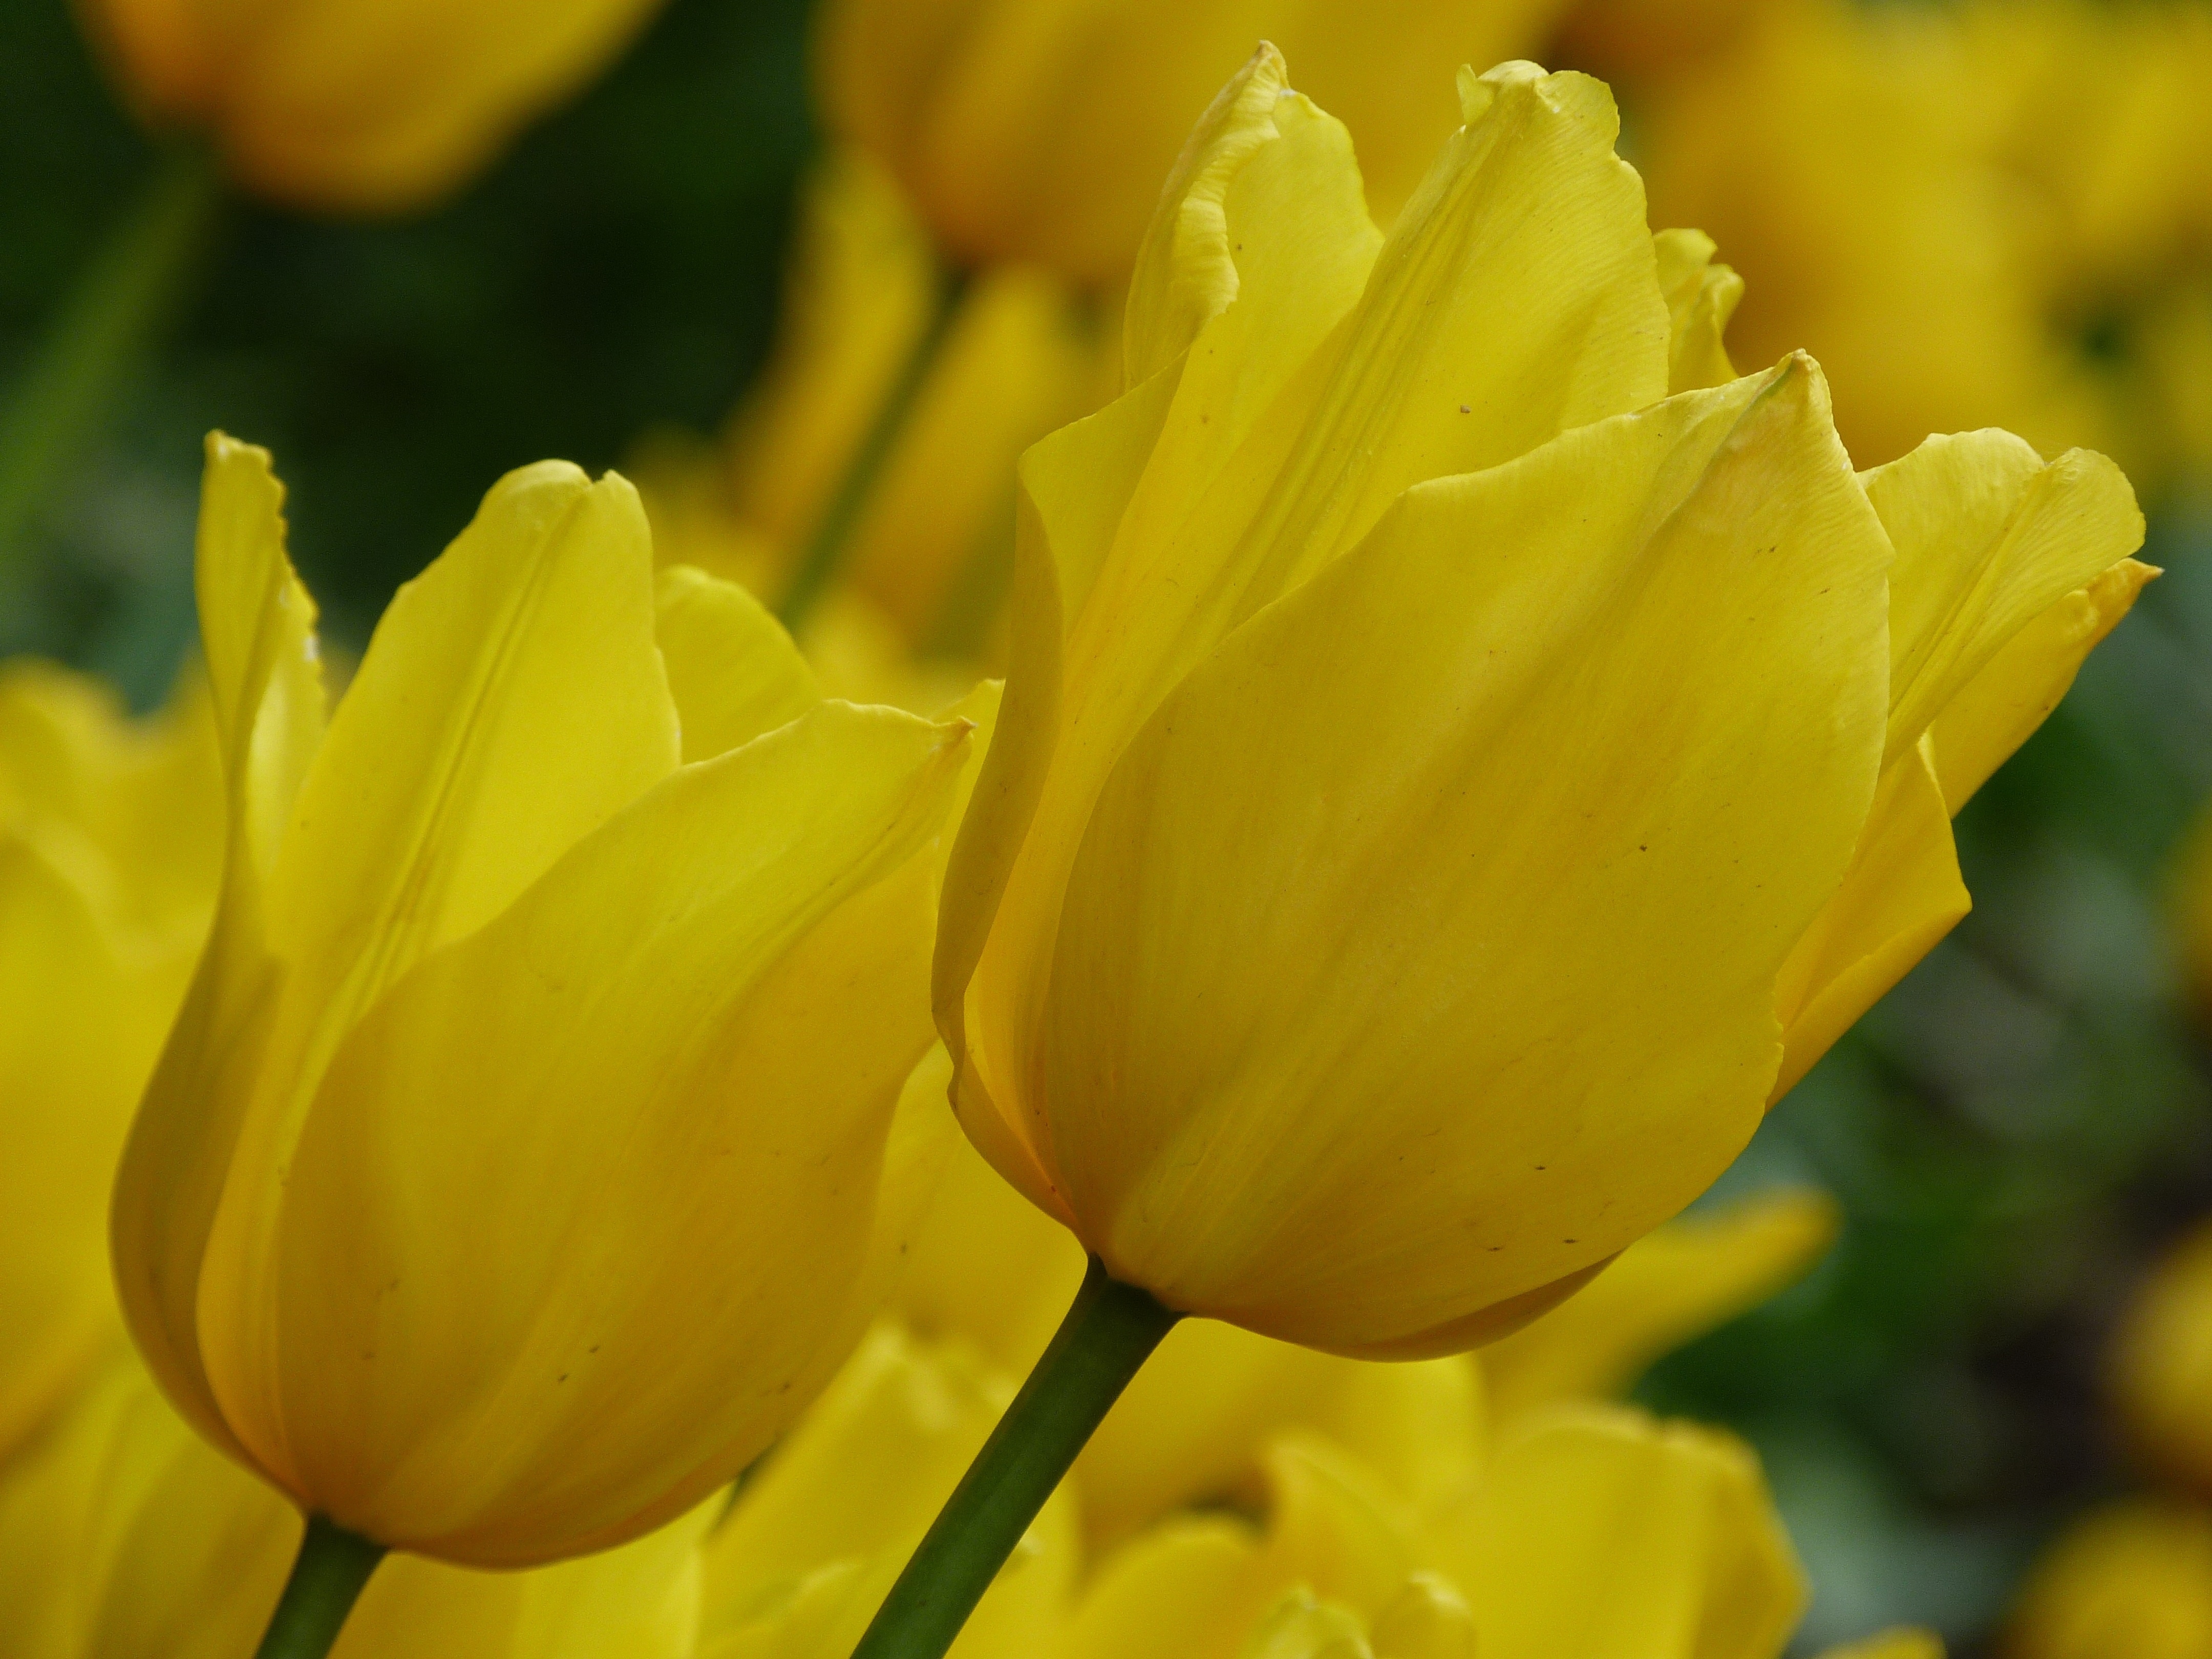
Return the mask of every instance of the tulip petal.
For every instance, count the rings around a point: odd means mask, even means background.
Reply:
[[[804,714],[822,700],[812,673],[781,624],[742,587],[689,566],[662,569],[656,583],[656,636],[681,726],[683,760],[686,764],[713,758]]]
[[[1635,1653],[1653,1659],[1767,1659],[1782,1649],[1807,1599],[1803,1576],[1767,1495],[1754,1455],[1730,1436],[1684,1424],[1659,1424],[1625,1409],[1584,1407],[1547,1422],[1501,1448],[1479,1497],[1436,1540],[1438,1555],[1476,1613],[1482,1659],[1550,1659],[1561,1653]]]
[[[1423,1572],[1413,1574],[1397,1596],[1371,1621],[1370,1640],[1376,1659],[1476,1659],[1477,1626],[1472,1612],[1457,1589],[1435,1573]]]
[[[594,483],[566,463],[545,463],[510,474],[492,489],[469,528],[386,609],[309,775],[272,884],[271,940],[296,972],[314,976],[317,1003],[342,1002],[338,1018],[357,1012],[423,957],[495,916],[570,847],[676,768],[678,721],[655,641],[650,536],[635,490],[613,474]]]
[[[2014,635],[1941,709],[1929,732],[1933,758],[1948,810],[1954,816],[1999,765],[2034,732],[2065,695],[2085,658],[2127,614],[2142,587],[2160,573],[2152,567],[2127,558],[2106,570],[2086,587],[2059,600]]]
[[[1373,1659],[1360,1620],[1351,1610],[1316,1600],[1303,1588],[1290,1589],[1265,1617],[1249,1639],[1238,1651],[1239,1659]]]
[[[1729,266],[1714,263],[1715,243],[1700,231],[1675,229],[1656,232],[1653,240],[1659,286],[1668,302],[1670,321],[1668,392],[1678,393],[1723,385],[1738,377],[1723,344],[1723,334],[1744,293],[1744,280]]]
[[[237,1378],[276,1400],[285,1442],[255,1452],[310,1504],[360,1532],[471,1565],[522,1565],[634,1537],[728,1479],[785,1425],[842,1356],[824,1351],[862,1262],[887,1133],[902,1085],[928,1043],[922,997],[934,874],[923,857],[963,764],[966,728],[834,702],[716,761],[681,770],[580,844],[492,925],[427,959],[351,1032],[325,1078],[300,1144],[270,1254],[280,1265],[270,1376]]]
[[[1345,249],[1337,259],[1352,269],[1352,297],[1379,240],[1366,218],[1357,170],[1343,129],[1287,87],[1288,68],[1277,49],[1265,42],[1215,97],[1192,132],[1165,185],[1132,274],[1122,331],[1126,384],[1138,386],[1187,352],[1202,331],[1241,297],[1254,272],[1263,283],[1272,259],[1287,253],[1311,260],[1319,250]],[[1310,192],[1302,203],[1273,181],[1285,169]],[[1255,232],[1277,243],[1274,252],[1256,242],[1249,258],[1238,238]],[[1274,304],[1301,304],[1294,288],[1273,289]],[[1297,236],[1304,221],[1313,226],[1309,240]],[[1229,201],[1232,184],[1241,187],[1235,209]],[[1292,206],[1295,218],[1269,210]]]
[[[1066,1632],[1066,1659],[1121,1659],[1142,1651],[1200,1655],[1212,1650],[1247,1593],[1260,1547],[1247,1526],[1217,1516],[1183,1516],[1171,1518],[1106,1558],[1090,1578]]]
[[[1044,1050],[1028,1088],[1091,1249],[1173,1305],[1336,1352],[1417,1354],[1452,1323],[1598,1265],[1702,1191],[1755,1127],[1778,1059],[1771,985],[1784,954],[1840,878],[1871,795],[1881,707],[1884,539],[1834,441],[1818,370],[1802,362],[1568,434],[1512,465],[1415,489],[1360,550],[1242,630],[1163,705],[1101,796],[1060,917]]]
[[[1971,909],[1971,898],[1959,870],[1947,804],[1935,772],[1930,744],[1924,741],[1887,769],[1844,881],[1793,950],[1778,981],[1777,1012],[1784,1022],[1784,1056],[1770,1094],[1770,1104],[1780,1099],[1851,1025],[1932,949]]]
[[[1291,1427],[1319,1428],[1351,1363],[1284,1344],[1213,1321],[1188,1319],[1171,1330],[1093,1435],[1076,1464],[1087,1533],[1097,1545],[1115,1543],[1181,1505],[1217,1500],[1251,1487],[1266,1442]]]
[[[208,1382],[198,1322],[198,1279],[274,1012],[275,977],[264,934],[264,890],[283,850],[286,826],[324,734],[324,697],[312,603],[285,552],[283,495],[266,452],[214,434],[208,438],[196,553],[196,598],[228,807],[223,883],[214,926],[194,981],[135,1120],[117,1176],[110,1228],[118,1299],[143,1358],[171,1400],[216,1445],[235,1446]]]
[[[1984,431],[1929,438],[1910,454],[1863,475],[1866,490],[1896,548],[1891,605],[1891,710],[1886,760],[1893,761],[1918,740],[1943,709],[2032,620],[2117,564],[2142,544],[2144,524],[2127,481],[2105,457],[2075,449],[2046,465],[2027,444],[2006,432]]]
[[[0,1603],[8,1608],[9,1652],[27,1656],[99,1656],[99,1659],[229,1659],[248,1650],[264,1626],[297,1546],[301,1522],[283,1499],[200,1439],[167,1405],[136,1364],[118,1362],[74,1400],[52,1428],[0,1474]]]
[[[8,1351],[0,1368],[0,1464],[84,1376],[103,1350],[118,1345],[103,1224],[108,1188],[137,1093],[161,1043],[182,972],[166,973],[167,994],[151,991],[120,954],[83,892],[30,836],[0,828],[0,1078],[5,1078],[8,1150],[0,1167],[0,1329],[8,1332]]]
[[[1521,1331],[1485,1348],[1479,1359],[1495,1420],[1503,1426],[1547,1404],[1623,1394],[1650,1364],[1673,1349],[1748,1310],[1806,1272],[1832,1243],[1838,1223],[1838,1206],[1823,1193],[1786,1189],[1680,1218],[1632,1245],[1579,1294]]]
[[[1299,1585],[1370,1619],[1395,1599],[1415,1564],[1409,1513],[1359,1460],[1320,1437],[1294,1433],[1268,1449],[1264,1460],[1270,1496],[1268,1529],[1257,1571],[1273,1590]]]
[[[744,1488],[706,1547],[708,1613],[702,1651],[720,1654],[721,1642],[752,1640],[771,1623],[820,1620],[823,1638],[764,1649],[781,1656],[801,1651],[841,1659],[1012,1399],[1012,1383],[977,1364],[960,1343],[921,1344],[888,1324],[872,1332],[817,1404]],[[1072,1494],[1060,1492],[1048,1503],[979,1604],[961,1638],[961,1654],[1026,1659],[1046,1649],[1065,1616],[1078,1553]],[[866,1562],[836,1613],[809,1608],[829,1588],[808,1588],[823,1562]],[[859,1483],[851,1477],[857,1468],[877,1470],[879,1478]]]

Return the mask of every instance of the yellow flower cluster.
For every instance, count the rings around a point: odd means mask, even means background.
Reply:
[[[1722,337],[1746,289],[1701,232],[1653,229],[1604,86],[1516,60],[1410,100],[1465,44],[1456,7],[847,4],[824,15],[820,78],[841,150],[816,175],[780,354],[720,451],[659,456],[640,492],[553,462],[515,471],[389,611],[334,701],[266,453],[210,440],[197,550],[202,661],[171,715],[141,728],[58,670],[16,666],[0,684],[0,944],[10,1146],[0,1197],[0,1602],[38,1655],[244,1654],[277,1606],[263,1653],[882,1656],[957,1650],[967,1658],[1421,1659],[1775,1659],[1806,1590],[1751,1452],[1729,1436],[1609,1403],[1650,1360],[1798,1271],[1835,1225],[1806,1194],[1678,1223],[1782,1094],[1966,911],[1950,817],[2042,720],[2148,578],[2133,492],[2111,461],[1986,429],[1905,444],[1856,471],[1810,356],[1738,375]],[[151,111],[209,127],[245,178],[298,199],[383,205],[443,189],[635,19],[637,6],[289,8],[264,27],[232,8],[115,3],[96,9]],[[1317,104],[1268,45],[1207,96],[1262,27],[1311,56]],[[111,1339],[100,1202],[111,1170],[113,1282],[136,1358]],[[1494,9],[1498,52],[1552,19],[1534,2]],[[1932,1655],[1932,1638],[1894,1632],[1858,1658]]]
[[[2095,1659],[2124,1653],[2137,1659],[2204,1659],[2212,1655],[2212,1422],[2203,1404],[2212,1393],[2212,1227],[2201,1224],[2172,1248],[2135,1294],[2119,1324],[2110,1355],[2109,1381],[2119,1426],[2155,1491],[2110,1502],[2076,1521],[2051,1546],[2033,1571],[2014,1612],[2007,1651],[2016,1659]]]

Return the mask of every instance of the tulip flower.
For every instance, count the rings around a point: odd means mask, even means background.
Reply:
[[[1165,202],[1129,301],[1130,393],[1025,459],[1027,539],[1006,708],[949,876],[938,954],[939,1013],[969,1138],[1121,1279],[1167,1304],[1305,1345],[1374,1358],[1453,1351],[1526,1320],[1701,1190],[1745,1142],[1767,1101],[1952,921],[1923,865],[1955,872],[1945,816],[2033,726],[2140,584],[2140,516],[2111,465],[2079,453],[2048,465],[2002,434],[1939,441],[1862,481],[1849,470],[1808,362],[1668,398],[1670,332],[1633,177],[1612,157],[1612,107],[1594,83],[1512,65],[1467,83],[1468,123],[1377,257],[1340,130],[1281,86],[1279,61],[1264,54],[1215,106]],[[1709,603],[1719,572],[1744,585],[1738,604]]]
[[[860,1333],[872,1231],[906,1209],[894,1108],[929,1038],[924,990],[937,833],[960,780],[969,726],[817,700],[787,639],[742,592],[692,571],[654,577],[644,516],[628,483],[546,463],[502,479],[465,533],[388,609],[343,699],[325,720],[309,600],[286,560],[279,489],[262,451],[210,439],[197,588],[229,804],[224,888],[208,951],[138,1115],[117,1181],[112,1248],[126,1319],[161,1385],[196,1428],[339,1535],[471,1565],[523,1566],[623,1542],[676,1516],[736,1474],[791,1420]]]
[[[220,152],[225,171],[246,190],[298,207],[349,212],[391,212],[422,206],[453,191],[480,171],[526,123],[579,88],[621,50],[656,8],[654,0],[575,0],[550,8],[509,4],[369,3],[369,0],[313,0],[273,9],[240,9],[210,0],[80,0],[80,12],[134,109],[155,128],[204,132]]]
[[[1091,1576],[1063,1650],[1073,1659],[1149,1652],[1298,1659],[1371,1653],[1378,1659],[1420,1659],[1472,1653],[1507,1659],[1630,1652],[1661,1659],[1777,1659],[1804,1607],[1807,1586],[1750,1449],[1727,1435],[1607,1407],[1556,1413],[1511,1437],[1486,1459],[1452,1458],[1458,1481],[1444,1501],[1423,1500],[1343,1442],[1310,1435],[1287,1436],[1267,1449],[1260,1534],[1222,1514],[1172,1516],[1107,1555]],[[1927,1650],[1897,1646],[1897,1659]]]
[[[70,1407],[53,1432],[0,1475],[0,1599],[9,1610],[9,1652],[50,1659],[229,1659],[250,1650],[299,1540],[301,1521],[289,1504],[204,1443],[168,1406],[136,1362],[122,1358]],[[426,1653],[467,1654],[483,1659],[556,1659],[586,1652],[624,1654],[629,1659],[689,1659],[699,1620],[698,1542],[711,1508],[614,1552],[531,1572],[488,1574],[404,1559],[377,1577],[333,1651],[336,1659],[414,1659]]]
[[[1476,8],[1431,0],[1388,0],[1378,9],[1319,0],[1200,0],[1200,3],[1023,7],[969,0],[832,0],[816,22],[817,98],[832,132],[863,149],[896,176],[951,260],[971,267],[1006,262],[1040,264],[1077,283],[1109,289],[1125,278],[1193,115],[1261,39],[1273,40],[1312,76],[1311,93],[1346,123],[1358,144],[1368,198],[1386,222],[1413,191],[1455,112],[1440,85],[1422,94],[1437,64],[1489,63],[1534,50],[1565,6],[1560,0],[1492,0]]]
[[[2075,452],[2049,464],[2006,434],[1937,440],[1863,481],[1850,468],[1809,359],[1674,397],[1675,324],[1716,309],[1670,302],[1604,89],[1521,64],[1462,78],[1466,121],[1385,240],[1369,222],[1345,130],[1286,88],[1281,58],[1264,50],[1204,117],[1164,195],[1130,287],[1123,398],[1027,454],[1006,700],[948,872],[936,949],[936,1000],[963,1127],[998,1170],[1085,1246],[1091,1274],[1006,1431],[1033,1404],[1073,1450],[1177,1316],[1194,1314],[1353,1358],[1409,1358],[1475,1347],[1552,1307],[1710,1184],[1747,1141],[1768,1103],[1964,912],[1948,816],[2038,723],[2149,573],[2127,559],[2142,529],[2127,483],[2103,459]],[[965,1531],[1008,1525],[1043,1458],[1001,1468],[990,1451],[878,1628],[940,1615]]]
[[[943,641],[981,560],[1003,575],[1011,554],[1013,461],[1032,441],[1097,406],[1107,387],[1096,325],[1063,287],[1037,270],[990,270],[946,295],[925,235],[884,173],[860,155],[839,155],[825,164],[808,187],[780,337],[761,382],[732,418],[729,450],[731,507],[741,521],[775,550],[759,589],[783,605],[807,574],[802,561],[905,366],[929,340],[938,307],[951,307],[903,418],[855,514],[841,560],[845,580],[880,609],[911,648]]]
[[[167,712],[143,722],[126,719],[106,687],[51,665],[20,659],[0,665],[0,1119],[8,1151],[0,1165],[0,1454],[3,1462],[107,1351],[123,1341],[114,1315],[103,1224],[106,1193],[132,1112],[182,997],[212,910],[221,862],[221,789],[204,696],[189,691]]]

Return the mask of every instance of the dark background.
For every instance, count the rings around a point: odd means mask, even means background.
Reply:
[[[1757,1441],[1819,1589],[1803,1646],[1920,1620],[1978,1652],[2034,1547],[2071,1511],[2130,1480],[2100,1413],[2099,1346],[2148,1255],[2212,1202],[2212,1091],[2168,942],[2169,867],[2212,777],[2212,515],[2182,493],[2154,505],[2151,558],[2168,568],[2045,728],[1967,809],[1958,829],[1976,914],[1786,1101],[1721,1194],[1795,1179],[1833,1190],[1849,1218],[1838,1250],[1804,1285],[1660,1365],[1643,1395],[1661,1408],[1731,1423]],[[161,356],[129,387],[114,428],[41,528],[37,563],[0,609],[0,650],[38,650],[112,674],[141,707],[159,700],[191,636],[190,544],[201,434],[213,425],[271,447],[290,489],[294,554],[337,638],[359,641],[392,588],[437,552],[500,472],[546,455],[605,468],[655,423],[713,427],[759,364],[769,337],[796,176],[811,150],[799,0],[675,0],[624,61],[447,209],[399,225],[325,223],[236,204]],[[61,0],[0,0],[0,386],[156,162],[155,149],[111,99]]]

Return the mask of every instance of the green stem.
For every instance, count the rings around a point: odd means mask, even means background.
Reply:
[[[918,395],[945,342],[968,285],[966,273],[947,270],[939,276],[927,317],[890,384],[815,524],[776,612],[786,627],[795,632],[819,601],[845,556],[861,514],[905,425]]]
[[[1050,1344],[898,1578],[854,1650],[852,1659],[938,1659],[946,1652],[991,1581],[1108,1411],[1179,1316],[1145,1291],[1112,1279],[1095,1256],[1073,1304]]]
[[[95,432],[136,364],[173,313],[209,240],[223,189],[211,157],[198,149],[180,148],[165,155],[136,202],[113,228],[0,404],[0,583],[21,575],[31,532],[70,465]]]
[[[383,1547],[340,1528],[324,1517],[310,1517],[293,1568],[256,1653],[256,1659],[323,1659],[336,1641],[353,1606],[386,1552]]]

